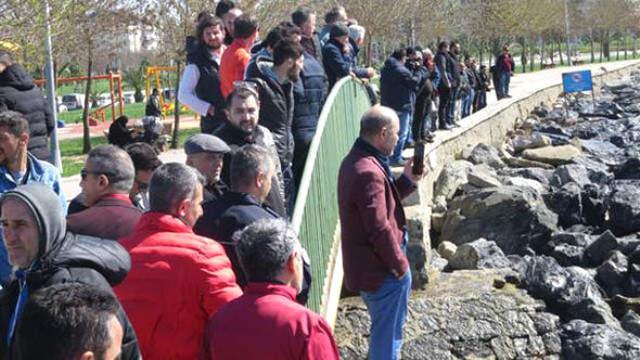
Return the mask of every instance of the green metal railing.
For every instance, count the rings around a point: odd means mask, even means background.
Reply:
[[[298,233],[301,241],[310,255],[313,279],[308,307],[316,311],[320,311],[326,286],[328,267],[332,262],[334,239],[339,218],[339,212],[337,198],[337,180],[340,164],[351,148],[359,132],[359,123],[362,115],[371,105],[366,89],[360,81],[345,77],[335,84],[325,103],[320,116],[317,130],[310,147],[292,218],[292,225]]]

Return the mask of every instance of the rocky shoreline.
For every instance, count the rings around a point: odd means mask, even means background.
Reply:
[[[479,144],[462,152],[460,159],[446,165],[435,184],[431,223],[433,273],[426,291],[417,291],[412,295],[403,359],[640,359],[640,136],[640,72],[605,86],[594,105],[589,95],[561,99],[550,106],[541,105],[508,136],[500,148]],[[346,359],[365,359],[369,318],[358,297],[341,301],[336,330],[342,357]]]

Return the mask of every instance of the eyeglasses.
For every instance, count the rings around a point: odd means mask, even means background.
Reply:
[[[236,81],[233,83],[234,89],[243,90],[247,90],[253,93],[256,97],[257,99],[259,96],[259,92],[257,84],[253,82],[249,81]]]

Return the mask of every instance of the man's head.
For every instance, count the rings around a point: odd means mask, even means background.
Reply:
[[[504,45],[502,49],[503,53],[503,54],[507,54],[509,53],[509,49],[508,45]]]
[[[157,88],[153,88],[152,92],[152,96],[158,96],[159,94],[159,90]]]
[[[444,52],[448,52],[449,48],[449,43],[446,41],[441,41],[438,45],[438,51]]]
[[[238,8],[232,8],[224,15],[222,19],[227,33],[233,36],[234,32],[235,32],[234,28],[234,24],[235,20],[243,14],[242,10]]]
[[[229,0],[220,0],[216,6],[215,12],[215,16],[219,18],[223,18],[231,9],[235,8],[235,4],[233,1]]]
[[[330,30],[330,39],[332,39],[340,43],[340,44],[347,45],[348,43],[349,34],[349,30],[347,26],[342,23],[336,23],[334,24],[333,24]]]
[[[6,68],[12,65],[13,62],[10,54],[4,50],[0,50],[0,74],[3,73]]]
[[[196,170],[186,165],[178,163],[168,163],[162,165],[154,171],[150,183],[149,191],[150,201],[150,211],[159,212],[169,214],[179,219],[186,225],[190,227],[193,227],[202,214],[203,188],[202,184],[204,179]]]
[[[196,37],[199,43],[207,47],[211,50],[218,50],[224,44],[225,31],[223,23],[221,19],[217,17],[206,17],[201,21],[197,25]]]
[[[407,49],[403,48],[399,48],[395,50],[394,51],[391,55],[391,57],[403,63],[407,60]]]
[[[299,43],[297,43],[291,39],[284,39],[276,44],[273,51],[274,67],[275,71],[285,73],[288,80],[292,82],[298,82],[299,76],[304,64],[304,50]]]
[[[260,106],[257,91],[247,86],[245,87],[237,87],[228,95],[227,100],[228,107],[225,110],[229,123],[247,134],[252,134],[258,125]]]
[[[207,184],[213,184],[219,181],[223,165],[224,154],[228,153],[230,150],[229,146],[222,140],[214,135],[202,133],[190,136],[185,143],[184,147],[187,157],[186,164],[198,170],[205,178]]]
[[[248,193],[261,203],[265,200],[271,189],[271,180],[275,173],[275,165],[272,157],[268,150],[258,145],[245,145],[234,154],[231,163],[230,177],[231,179],[231,188],[237,192]]]
[[[392,154],[398,140],[399,120],[397,113],[393,109],[383,106],[375,105],[364,114],[361,120],[360,137],[385,155],[388,156]]]
[[[84,168],[81,172],[81,180],[80,184],[84,198],[85,206],[91,206],[104,196],[110,194],[129,194],[134,182],[135,175],[135,171],[133,163],[129,155],[124,150],[112,145],[102,145],[95,148],[90,151],[86,160]]]
[[[240,39],[245,40],[248,45],[252,45],[257,35],[258,27],[258,23],[256,17],[248,14],[243,14],[235,19],[233,27],[234,27],[233,35],[234,39]]]
[[[262,43],[270,52],[273,52],[273,49],[278,42],[284,39],[290,39],[299,44],[301,37],[301,33],[300,28],[292,23],[288,22],[282,22],[269,31]]]
[[[120,359],[123,329],[117,317],[119,306],[117,299],[109,292],[90,285],[75,283],[61,283],[40,289],[32,294],[26,303],[21,320],[17,328],[16,337],[17,351],[20,359],[80,360],[115,360]]]
[[[450,45],[451,52],[457,55],[460,54],[461,50],[460,42],[454,41],[452,42],[451,43],[451,47]]]
[[[329,25],[334,24],[337,22],[345,22],[349,19],[348,18],[345,8],[342,6],[335,6],[326,13],[324,19],[326,24]]]
[[[236,248],[241,266],[249,282],[270,282],[277,281],[293,287],[297,292],[301,292],[303,281],[303,251],[296,234],[292,227],[283,219],[262,219],[255,221],[233,237],[238,240]]]
[[[27,147],[29,140],[29,125],[24,115],[14,111],[5,111],[0,113],[0,165],[5,166],[10,164],[25,155],[27,151]]]
[[[307,37],[311,37],[315,31],[316,25],[316,13],[308,7],[301,7],[292,13],[292,20],[294,24],[300,28],[303,34]]]
[[[364,42],[365,36],[366,31],[364,27],[359,25],[352,25],[348,27],[349,31],[349,36],[358,46],[362,46]]]
[[[133,163],[135,171],[135,176],[133,185],[129,194],[130,198],[132,199],[139,193],[148,191],[150,180],[154,170],[162,164],[155,149],[147,143],[139,142],[127,146],[125,150],[130,157]]]

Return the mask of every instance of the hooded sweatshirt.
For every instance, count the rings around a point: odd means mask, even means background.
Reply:
[[[25,204],[35,219],[38,226],[39,240],[39,248],[36,259],[28,269],[17,270],[15,276],[5,289],[0,292],[0,359],[6,359],[12,350],[7,341],[7,334],[15,317],[16,329],[19,325],[20,312],[27,296],[41,288],[59,283],[74,282],[92,285],[112,292],[111,287],[123,281],[131,267],[129,255],[123,247],[114,241],[73,234],[66,231],[66,221],[57,196],[48,186],[36,183],[16,187],[4,195],[1,201],[15,199]],[[122,308],[117,316],[124,330],[122,349],[122,359],[139,359],[139,352],[136,336]],[[14,330],[11,345],[17,340]],[[27,291],[27,295],[20,296],[23,291]]]
[[[0,111],[12,110],[20,113],[24,115],[29,123],[30,135],[30,139],[28,145],[28,151],[35,155],[38,159],[47,161],[51,160],[48,145],[48,137],[53,130],[55,125],[53,117],[51,116],[49,107],[41,91],[35,84],[32,78],[20,64],[13,64],[0,74]]]

